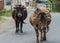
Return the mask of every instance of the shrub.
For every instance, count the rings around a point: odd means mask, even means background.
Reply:
[[[60,3],[59,1],[56,5],[56,10],[60,12]]]

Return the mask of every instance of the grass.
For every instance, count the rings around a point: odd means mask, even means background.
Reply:
[[[7,11],[6,10],[5,14],[1,15],[4,16],[9,16],[7,17],[11,16],[12,12],[11,10]]]
[[[0,17],[0,22],[4,21],[5,19]]]
[[[13,11],[4,9],[0,11],[0,16],[7,16],[8,17],[12,15],[12,12]]]
[[[10,10],[2,9],[1,11],[0,9],[0,22],[5,20],[5,19],[1,17],[1,16],[5,16],[8,17],[12,15],[12,11]]]

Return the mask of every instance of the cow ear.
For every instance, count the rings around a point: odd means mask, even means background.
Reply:
[[[16,11],[16,7],[15,8],[14,6],[13,11]]]
[[[36,7],[36,11],[39,11],[41,9],[37,8]]]
[[[51,10],[49,9],[47,9],[50,14]]]
[[[37,9],[33,12],[36,14],[37,14],[41,11],[40,10],[39,8],[35,8]]]

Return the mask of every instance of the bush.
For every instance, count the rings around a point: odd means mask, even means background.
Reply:
[[[59,0],[55,0],[53,4],[53,11],[56,12],[60,12],[60,1]]]
[[[53,4],[52,9],[53,12],[60,12],[60,0],[51,0],[53,1],[52,4]],[[52,3],[48,0],[48,4],[50,4]]]
[[[2,9],[0,12],[0,16],[2,16],[2,13],[3,15],[6,11],[6,9]]]
[[[11,2],[7,2],[6,6],[7,5],[11,5]]]
[[[60,13],[60,3],[59,1],[56,5],[56,11],[57,9]]]
[[[53,11],[60,12],[60,2],[57,2],[53,7]]]

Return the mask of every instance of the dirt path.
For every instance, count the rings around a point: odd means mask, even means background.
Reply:
[[[0,34],[3,33],[4,33],[10,30],[11,28],[12,30],[14,26],[15,28],[14,19],[13,21],[12,17],[2,17],[6,19],[5,21],[1,22],[0,23]]]

